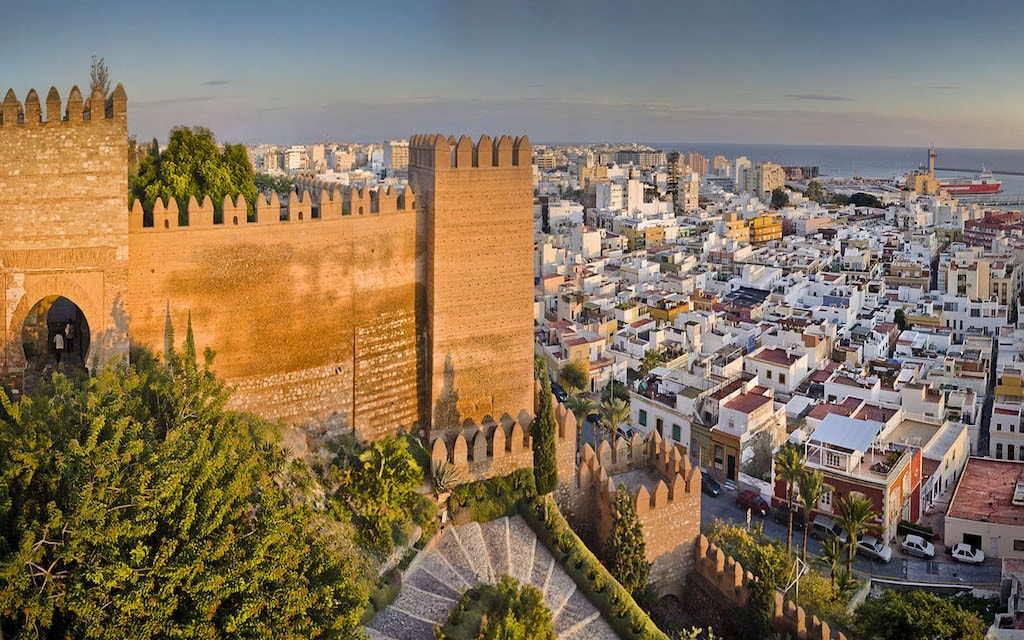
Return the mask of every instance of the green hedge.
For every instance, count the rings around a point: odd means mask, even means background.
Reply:
[[[923,524],[904,521],[900,521],[897,526],[897,535],[903,535],[912,534],[922,536],[927,540],[931,540],[934,532],[931,526]]]
[[[520,503],[519,508],[521,514],[540,539],[575,582],[577,586],[602,614],[622,640],[668,640],[668,636],[659,629],[625,589],[621,586],[569,526],[553,502],[549,504],[548,521],[543,521],[543,504],[539,498],[531,498]]]
[[[483,523],[505,516],[511,516],[516,512],[517,504],[522,500],[536,495],[535,483],[532,469],[521,468],[505,476],[494,477],[486,480],[459,485],[453,489],[448,505],[452,519],[457,525],[471,520]]]

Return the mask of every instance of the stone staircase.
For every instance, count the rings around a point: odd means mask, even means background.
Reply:
[[[522,518],[517,516],[510,518],[504,517],[482,525],[475,522],[448,528],[415,558],[403,578],[401,592],[393,604],[378,614],[364,630],[369,640],[434,640],[434,625],[443,625],[465,590],[480,583],[496,584],[502,575],[508,574],[524,584],[531,584],[539,590],[552,614],[554,628],[559,640],[616,640],[616,634],[547,550]]]

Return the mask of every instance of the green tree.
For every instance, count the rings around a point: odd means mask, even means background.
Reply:
[[[584,395],[575,395],[569,397],[565,404],[574,415],[577,422],[577,429],[579,430],[587,416],[594,412],[596,406],[592,399]]]
[[[772,191],[771,203],[770,208],[776,210],[788,207],[790,202],[788,194],[784,188],[778,187]]]
[[[587,389],[589,385],[589,363],[583,359],[569,361],[562,365],[560,369],[558,378],[559,382],[569,395],[574,395],[579,394]]]
[[[536,638],[542,640],[555,640],[551,611],[544,605],[541,591],[530,585],[520,586],[518,582],[506,575],[501,578],[498,588],[502,598],[499,609],[493,615],[489,616],[480,636],[483,640],[530,640]]]
[[[977,616],[936,595],[920,590],[904,592],[885,590],[880,597],[867,600],[856,609],[855,618],[860,637],[870,640],[931,640],[935,638],[955,638],[959,640],[981,640],[984,636],[984,625]]]
[[[848,534],[849,551],[847,565],[847,571],[852,573],[852,563],[856,548],[856,542],[857,536],[864,532],[871,521],[879,515],[874,511],[872,500],[860,494],[851,493],[840,499],[838,506],[841,526],[845,529]]]
[[[845,550],[842,544],[837,538],[831,536],[822,541],[822,548],[823,552],[822,559],[825,565],[829,567],[830,573],[831,585],[835,588],[837,568],[842,561],[845,554]]]
[[[904,310],[901,308],[897,308],[894,313],[894,321],[900,331],[906,330],[908,328],[908,324]]]
[[[782,480],[786,486],[786,497],[788,516],[786,548],[787,553],[792,553],[793,504],[794,500],[794,487],[804,472],[806,460],[799,446],[788,442],[780,446],[776,454],[776,472],[777,478]]]
[[[612,398],[617,398],[629,403],[629,390],[625,383],[612,379],[602,390],[601,399],[602,403],[606,402]]]
[[[605,544],[605,557],[609,571],[621,585],[635,597],[648,584],[650,567],[646,557],[646,549],[640,522],[633,503],[633,497],[624,483],[618,489],[612,508],[612,519],[611,530]]]
[[[645,352],[639,367],[639,372],[642,377],[655,368],[661,365],[660,357],[656,350],[645,350]]]
[[[296,489],[311,477],[301,462],[288,461],[275,426],[249,415],[224,410],[228,392],[209,370],[209,351],[203,365],[182,353],[173,353],[165,364],[147,353],[135,351],[130,366],[110,366],[93,377],[71,380],[58,373],[34,395],[15,404],[0,392],[0,627],[7,638],[126,637],[359,638],[358,615],[367,597],[365,560],[348,544],[343,527],[313,508],[314,497]]]
[[[264,193],[276,192],[277,194],[282,196],[290,193],[294,186],[294,179],[286,175],[274,176],[263,173],[257,173],[254,177],[254,181],[257,191]]]
[[[823,188],[819,181],[815,180],[811,180],[808,185],[805,195],[809,200],[820,203],[825,202],[827,198]]]
[[[612,398],[602,403],[600,409],[600,425],[602,429],[602,439],[606,438],[613,439],[619,427],[623,425],[628,424],[631,418],[631,411],[629,405],[624,401],[618,398]]]
[[[533,453],[534,474],[537,493],[544,500],[546,521],[549,495],[557,487],[558,475],[555,441],[556,430],[557,426],[555,416],[549,376],[543,371],[540,376],[541,386],[538,412],[531,426]]]
[[[216,216],[222,216],[224,196],[236,197],[240,195],[245,197],[250,218],[254,215],[256,197],[255,176],[243,145],[225,144],[221,153],[211,130],[205,128],[178,126],[172,129],[167,147],[162,153],[154,146],[152,155],[142,158],[132,197],[140,199],[145,210],[151,213],[158,198],[166,200],[175,198],[182,209],[186,209],[190,197],[194,196],[200,203],[206,195],[211,198]],[[179,223],[187,223],[187,211],[180,211]]]
[[[849,204],[859,207],[884,208],[882,203],[876,196],[858,191],[849,197]]]
[[[800,475],[798,501],[801,505],[804,517],[803,543],[801,551],[801,558],[806,564],[807,544],[808,532],[812,518],[813,511],[819,500],[832,488],[824,483],[824,475],[818,470],[805,471]]]
[[[409,450],[407,440],[400,437],[390,436],[385,439],[369,443],[358,456],[359,464],[351,475],[351,487],[346,487],[367,510],[391,520],[403,515],[416,488],[420,486],[423,478],[423,471]]]

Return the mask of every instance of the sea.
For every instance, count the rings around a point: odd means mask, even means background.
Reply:
[[[649,146],[667,151],[697,152],[709,159],[715,155],[722,155],[731,160],[744,155],[752,162],[769,161],[785,166],[818,166],[823,177],[847,178],[857,176],[865,178],[887,178],[900,177],[927,164],[928,148],[857,146],[686,143],[644,143]],[[963,148],[937,148],[936,166],[963,169],[968,171],[936,171],[936,177],[972,176],[983,167],[991,171],[1014,171],[1024,173],[1024,150]],[[1024,176],[1006,175],[995,173],[995,177],[1003,181],[1002,193],[1008,195],[1024,195]]]

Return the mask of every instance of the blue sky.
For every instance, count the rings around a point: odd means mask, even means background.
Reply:
[[[53,84],[65,97],[73,84],[86,86],[91,55],[104,56],[114,80],[123,83],[129,95],[129,129],[141,138],[165,138],[175,124],[201,124],[212,128],[219,139],[240,142],[310,142],[323,139],[373,141],[424,131],[529,134],[533,141],[658,141],[1024,148],[1024,2],[830,2],[795,0],[540,1],[447,0],[305,3],[252,0],[246,3],[53,0],[47,3],[23,3],[0,22],[0,84],[23,98],[32,86],[42,94]]]

